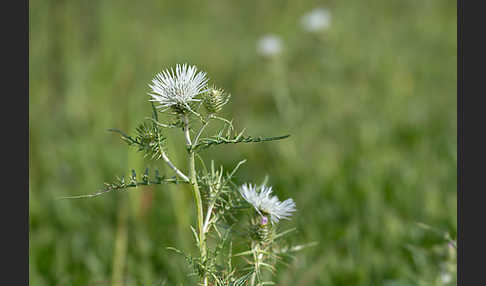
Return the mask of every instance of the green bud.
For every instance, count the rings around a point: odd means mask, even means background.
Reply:
[[[230,94],[226,94],[223,89],[218,89],[214,87],[208,91],[208,92],[203,95],[203,104],[206,109],[208,112],[213,114],[217,113],[222,110],[222,107],[228,102],[230,98]]]

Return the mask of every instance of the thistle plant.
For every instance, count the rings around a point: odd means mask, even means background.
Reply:
[[[229,93],[209,83],[207,75],[195,67],[183,64],[157,74],[150,85],[149,100],[152,106],[151,116],[139,124],[135,131],[135,135],[129,135],[119,129],[109,129],[120,135],[122,140],[148,158],[166,165],[172,170],[173,175],[161,175],[158,170],[150,171],[147,167],[140,177],[133,169],[129,178],[122,177],[111,183],[106,183],[102,190],[87,197],[142,186],[164,184],[176,184],[187,185],[193,194],[195,211],[195,226],[190,226],[199,254],[190,254],[173,247],[167,248],[183,256],[192,270],[190,274],[197,276],[200,285],[272,285],[272,275],[284,258],[291,257],[292,252],[302,249],[306,245],[290,246],[284,239],[293,229],[281,230],[282,220],[289,220],[297,210],[295,202],[290,198],[282,201],[276,196],[271,186],[237,182],[235,174],[246,160],[242,160],[231,170],[224,170],[222,166],[216,167],[213,159],[207,164],[200,153],[204,150],[223,144],[253,143],[280,140],[290,136],[262,137],[245,136],[244,131],[236,132],[232,121],[223,117],[219,114],[231,98]],[[167,149],[166,129],[179,129],[184,136],[187,161],[187,166],[176,166],[170,158]],[[207,135],[205,131],[211,123],[220,129],[213,135]],[[160,112],[166,114],[167,122],[163,122],[159,117]]]

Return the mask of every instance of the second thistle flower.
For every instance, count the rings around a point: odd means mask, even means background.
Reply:
[[[267,187],[264,185],[260,186],[260,191],[256,190],[258,189],[255,185],[247,184],[243,184],[239,190],[244,199],[253,206],[258,213],[262,216],[262,224],[266,224],[265,220],[267,215],[269,215],[272,223],[277,223],[281,219],[288,219],[293,214],[291,213],[296,211],[296,207],[295,203],[292,199],[288,199],[282,202],[275,196],[272,196],[272,187]]]

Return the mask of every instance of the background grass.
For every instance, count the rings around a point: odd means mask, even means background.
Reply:
[[[216,83],[234,95],[223,113],[234,118],[238,129],[247,128],[249,135],[293,135],[284,141],[250,145],[222,146],[204,152],[203,156],[229,168],[245,157],[249,160],[238,172],[238,181],[262,182],[266,174],[280,198],[294,197],[299,211],[286,227],[296,226],[299,231],[293,239],[297,242],[319,241],[319,246],[300,252],[288,267],[281,266],[276,279],[279,285],[442,285],[445,263],[451,259],[443,237],[418,227],[415,222],[422,222],[456,237],[456,2],[447,0],[295,1],[138,1],[118,0],[49,1],[31,0],[30,5],[29,113],[30,119],[30,178],[29,182],[30,238],[29,272],[31,285],[159,285],[195,285],[182,258],[164,249],[167,245],[190,251],[194,250],[189,224],[195,221],[190,190],[176,186],[150,187],[83,200],[56,200],[63,196],[92,193],[116,175],[126,175],[133,168],[139,171],[155,164],[140,159],[140,154],[128,149],[108,128],[117,128],[131,132],[144,117],[150,115],[147,85],[156,72],[178,63],[189,62],[205,70]],[[332,12],[332,24],[328,30],[314,34],[302,31],[299,18],[314,7],[326,7]],[[267,32],[280,35],[284,45],[283,55],[272,59],[261,58],[256,52],[256,41]],[[184,153],[177,150],[182,138],[177,137],[169,143],[169,153],[180,166],[184,164]]]

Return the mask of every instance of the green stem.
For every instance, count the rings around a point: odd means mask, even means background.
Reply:
[[[182,119],[184,123],[184,133],[186,140],[186,144],[189,151],[189,172],[190,182],[192,186],[193,190],[194,198],[196,206],[197,216],[199,247],[202,262],[205,262],[207,250],[206,249],[205,232],[204,234],[203,227],[204,218],[203,211],[202,200],[197,180],[195,165],[195,153],[192,144],[189,131],[189,123],[187,115],[183,115]],[[207,285],[207,277],[205,273],[204,277],[204,281],[203,285]]]
[[[199,131],[197,135],[194,140],[193,146],[197,145],[199,138],[201,135],[206,126],[209,124],[209,120],[212,118],[209,118],[202,126]]]
[[[255,266],[254,272],[252,275],[250,286],[255,286],[255,284],[257,276],[259,276],[259,261],[258,257],[257,244],[256,245],[253,241],[252,244],[252,249],[254,261],[254,268]]]
[[[203,211],[201,195],[197,181],[195,167],[195,157],[194,152],[191,151],[189,155],[190,178],[193,189],[194,197],[196,205],[197,211],[197,215],[198,229],[200,249],[202,259],[204,260],[206,253],[205,240],[203,228]]]
[[[127,224],[128,206],[128,202],[123,197],[122,199],[121,206],[118,210],[118,218],[117,229],[116,233],[114,254],[113,259],[112,273],[112,277],[111,286],[122,286],[124,283],[123,278],[126,258],[127,244]]]

